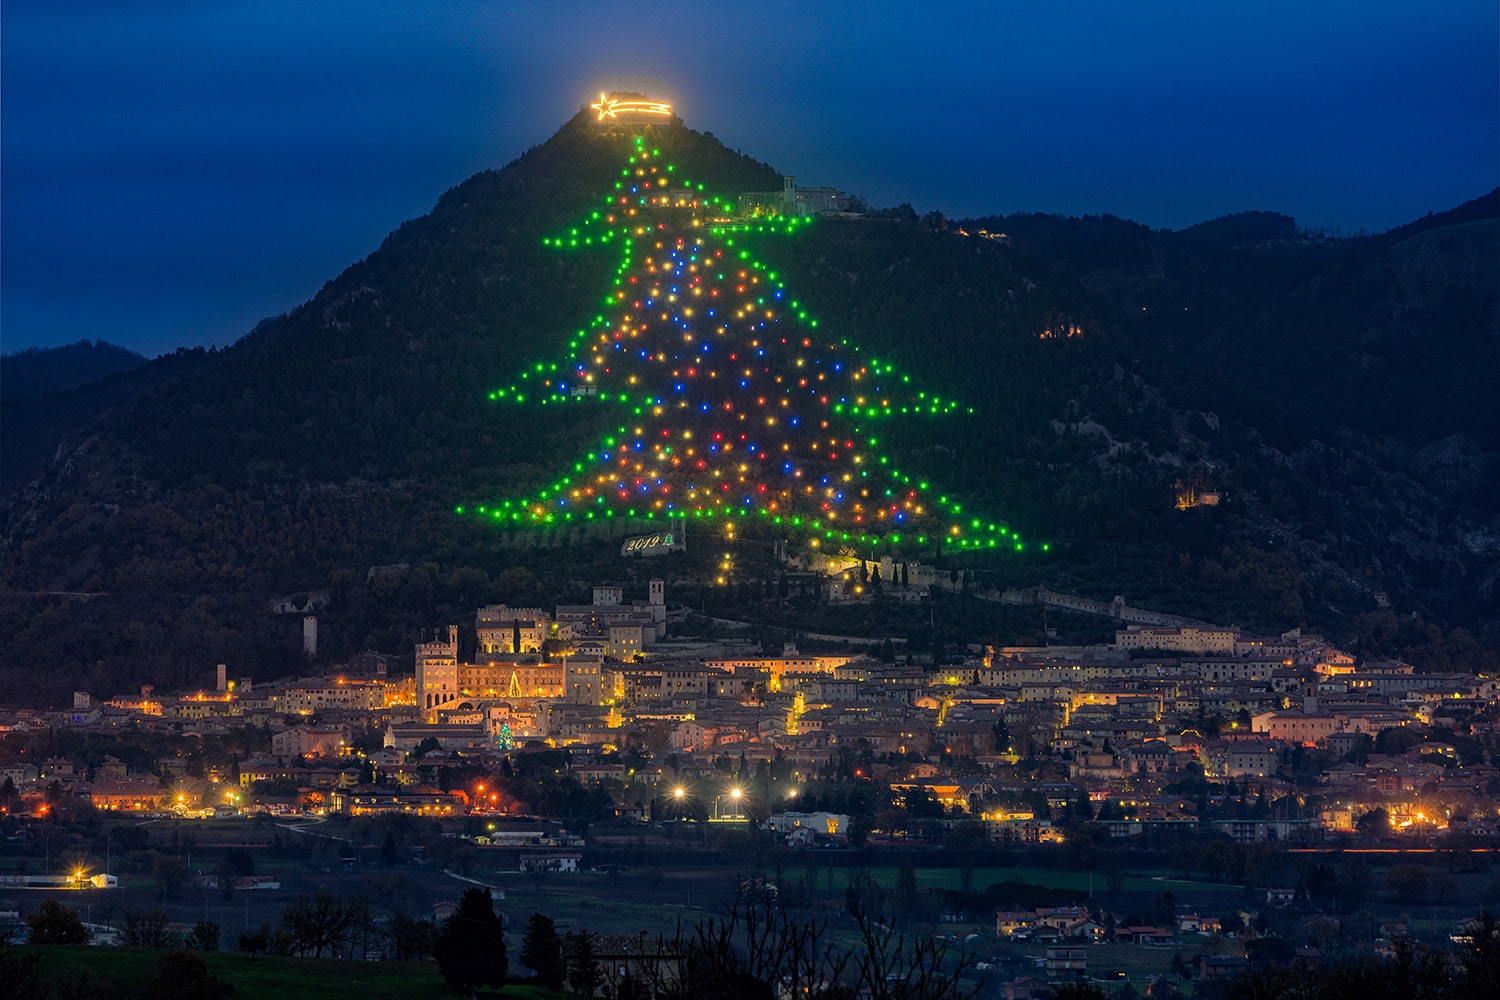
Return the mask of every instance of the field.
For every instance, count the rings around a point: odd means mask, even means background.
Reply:
[[[1105,894],[1108,880],[1102,873],[1071,872],[1035,867],[1009,867],[1005,868],[975,868],[972,884],[974,891],[981,891],[990,884],[1008,881],[1019,881],[1047,887]],[[1216,895],[1238,892],[1237,887],[1223,884],[1182,880],[1163,873],[1125,875],[1121,888],[1123,892],[1161,892],[1170,890],[1180,897],[1185,893],[1206,893]],[[923,887],[953,889],[960,888],[960,872],[955,867],[916,869],[918,884]],[[864,868],[886,888],[895,884],[896,869],[888,867]]]
[[[315,996],[323,1000],[371,1000],[375,998],[415,999],[451,997],[434,963],[374,963],[261,956],[253,959],[240,953],[202,953],[212,974],[234,985],[234,1000],[282,1000],[287,997]],[[54,981],[65,981],[83,972],[116,984],[137,984],[149,977],[163,952],[123,948],[54,948],[41,949],[43,973]],[[510,985],[502,993],[509,1000],[550,1000],[557,995],[535,987]]]
[[[553,917],[559,930],[673,937],[678,930],[724,914],[748,879],[781,884],[788,906],[826,924],[829,941],[853,948],[858,932],[844,898],[849,884],[875,882],[890,900],[897,889],[899,857],[912,857],[920,889],[959,889],[962,869],[940,850],[771,850],[727,823],[698,831],[690,838],[645,827],[596,829],[584,862],[598,869],[546,874],[516,872],[514,851],[486,848],[470,855],[464,878],[409,857],[396,866],[380,866],[377,847],[349,842],[349,822],[296,820],[275,821],[146,822],[157,842],[168,841],[193,871],[208,871],[231,848],[249,848],[258,873],[280,879],[279,890],[236,890],[228,900],[212,885],[159,886],[144,862],[113,856],[120,889],[75,891],[0,889],[0,909],[28,913],[44,898],[54,895],[93,925],[118,924],[125,912],[164,908],[180,932],[205,919],[221,924],[223,948],[233,949],[243,930],[277,922],[285,905],[323,888],[342,897],[385,892],[386,905],[421,916],[475,884],[492,886],[509,931],[513,962],[524,923],[534,911]],[[968,882],[976,893],[995,883],[1016,882],[1079,894],[1120,921],[1146,922],[1154,900],[1165,891],[1174,894],[1177,912],[1220,916],[1264,905],[1260,892],[1247,898],[1241,885],[1192,880],[1166,869],[1160,855],[1116,877],[1030,865],[977,867]],[[260,958],[230,952],[207,956],[214,971],[237,985],[237,996],[443,996],[435,967]],[[1452,866],[1458,883],[1445,898],[1413,903],[1397,900],[1384,884],[1385,865],[1370,871],[1371,892],[1358,914],[1340,917],[1337,938],[1349,949],[1367,949],[1385,922],[1403,922],[1418,939],[1442,947],[1458,921],[1500,901],[1500,885],[1487,855],[1454,859],[1413,854],[1390,861]],[[929,899],[899,925],[909,938],[941,934],[975,959],[994,966],[984,974],[990,984],[1035,972],[1043,946],[997,940],[992,914],[957,921],[939,920],[940,900]],[[1168,969],[1177,951],[1191,965],[1199,954],[1239,951],[1240,941],[1184,934],[1174,946],[1102,944],[1089,946],[1089,973],[1111,983],[1123,972],[1138,987]],[[56,969],[99,972],[135,982],[147,974],[156,957],[131,950],[96,948],[75,952]],[[1278,933],[1304,943],[1329,924],[1314,908],[1300,914],[1274,913]],[[1270,884],[1290,885],[1305,862],[1356,863],[1365,856],[1327,852],[1323,857],[1287,855],[1285,868]],[[26,857],[0,846],[0,868],[40,870],[42,858]],[[1064,894],[1039,893],[1033,904],[1068,901]],[[90,856],[79,863],[100,871],[103,859]],[[1025,860],[1047,860],[1038,851]]]

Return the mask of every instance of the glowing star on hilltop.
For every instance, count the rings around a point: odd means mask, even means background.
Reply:
[[[669,103],[647,100],[623,100],[601,92],[598,101],[589,106],[598,113],[598,121],[609,119],[618,119],[620,114],[638,114],[662,116],[670,116],[672,112]]]

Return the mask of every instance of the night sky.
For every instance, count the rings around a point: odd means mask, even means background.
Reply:
[[[261,318],[290,309],[454,184],[542,142],[600,89],[636,89],[672,102],[686,122],[811,184],[833,184],[883,206],[905,201],[954,216],[1019,211],[1114,214],[1172,228],[1240,210],[1280,210],[1310,226],[1377,231],[1465,202],[1500,183],[1500,20],[1495,0],[1097,3],[1017,0],[937,4],[510,2],[39,2],[6,0],[0,58],[0,344],[5,351],[100,337],[152,355],[183,345],[232,343]]]

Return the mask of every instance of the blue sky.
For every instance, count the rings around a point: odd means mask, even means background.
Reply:
[[[672,101],[687,123],[809,182],[833,184],[882,204],[909,203],[955,216],[1009,211],[1108,212],[1168,228],[1251,208],[1285,211],[1307,226],[1381,230],[1475,197],[1500,183],[1500,17],[1494,0],[1427,2],[1008,2],[928,4],[513,2],[70,2],[6,1],[0,48],[0,348],[7,351],[98,336],[153,355],[183,345],[232,343],[260,318],[290,309],[473,171],[502,165],[549,136],[599,88],[635,88]]]

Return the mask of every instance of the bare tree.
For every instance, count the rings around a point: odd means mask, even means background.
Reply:
[[[325,951],[335,955],[348,935],[353,916],[349,906],[342,900],[325,891],[320,891],[314,897],[289,904],[282,912],[282,925],[291,938],[293,948],[304,955],[310,951],[315,958],[321,958]]]
[[[126,947],[151,948],[156,949],[174,947],[179,943],[177,934],[171,928],[170,916],[163,910],[152,910],[143,912],[127,911],[124,917],[121,940]]]
[[[982,983],[967,988],[960,980],[958,973],[969,962],[969,955],[961,953],[950,959],[946,944],[919,939],[908,948],[904,936],[895,935],[890,928],[878,924],[867,915],[862,914],[858,917],[862,946],[855,956],[856,983],[855,994],[874,1000],[973,1000],[979,993]]]
[[[707,919],[685,932],[680,928],[672,948],[683,958],[681,976],[676,988],[657,995],[693,1000],[730,994],[742,1000],[779,995],[806,997],[810,1000],[828,1000],[848,994],[842,983],[849,956],[846,951],[825,941],[826,922],[793,918],[783,907],[770,901],[741,901],[732,906],[725,917]]]

